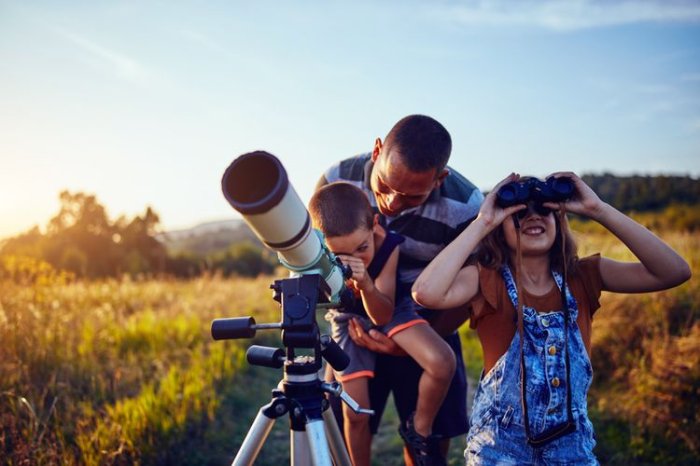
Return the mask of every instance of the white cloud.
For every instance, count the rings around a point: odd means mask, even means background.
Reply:
[[[220,53],[226,56],[234,58],[236,56],[220,43],[216,41],[209,36],[193,30],[187,29],[179,31],[184,37],[193,42],[203,46],[208,49],[215,52]]]
[[[78,34],[53,27],[54,31],[71,42],[76,45],[82,50],[99,59],[102,63],[106,63],[115,73],[118,76],[128,81],[138,83],[142,83],[150,78],[150,74],[146,67],[141,64],[137,61],[127,56],[114,51]]]
[[[700,22],[700,3],[693,1],[671,0],[649,0],[645,1],[635,0],[611,1],[577,0],[522,0],[518,1],[498,0],[472,0],[459,5],[449,6],[440,13],[445,18],[468,25],[481,26],[512,26],[535,27],[562,32],[646,22]]]

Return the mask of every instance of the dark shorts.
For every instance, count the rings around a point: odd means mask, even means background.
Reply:
[[[418,324],[427,324],[427,321],[422,317],[412,308],[403,308],[397,307],[393,313],[391,321],[387,324],[378,328],[384,333],[384,334],[391,338],[396,334],[408,328]]]
[[[353,342],[349,335],[349,319],[357,319],[366,331],[372,327],[372,323],[367,318],[352,314],[331,310],[325,315],[325,319],[331,323],[331,337],[347,355],[351,359],[348,365],[344,370],[338,371],[334,371],[335,380],[343,382],[362,377],[374,377],[375,364],[376,360],[376,353],[358,345]]]
[[[390,393],[393,393],[395,405],[402,423],[408,419],[411,413],[415,411],[418,395],[418,383],[423,370],[411,357],[399,357],[382,354],[376,354],[375,377],[369,380],[370,407],[376,412],[370,419],[370,426],[372,433],[376,433]],[[470,428],[467,417],[467,385],[464,362],[462,356],[459,334],[455,333],[445,339],[456,354],[456,367],[455,374],[445,399],[437,415],[433,425],[433,434],[445,438],[450,438],[466,434]],[[338,397],[331,397],[331,401],[338,423],[342,430],[342,412]]]
[[[326,313],[325,318],[331,325],[331,337],[345,352],[350,358],[350,364],[342,371],[334,371],[335,379],[341,382],[352,380],[361,377],[367,377],[371,378],[375,376],[375,367],[377,354],[354,343],[349,335],[349,319],[357,319],[366,331],[372,328],[377,328],[390,337],[402,331],[415,325],[428,323],[414,309],[410,308],[396,309],[389,324],[378,327],[373,326],[369,319],[355,314],[331,310]]]

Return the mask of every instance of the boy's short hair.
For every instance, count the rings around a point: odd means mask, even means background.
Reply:
[[[346,182],[333,182],[322,187],[313,195],[309,203],[309,211],[314,227],[318,229],[327,237],[334,237],[347,235],[362,227],[370,230],[373,225],[374,213],[367,197],[362,190]]]
[[[420,173],[435,169],[439,175],[445,167],[451,154],[452,144],[450,135],[443,125],[436,120],[428,116],[415,114],[404,117],[395,124],[385,138],[384,145],[387,149],[396,151],[404,165],[411,170]]]

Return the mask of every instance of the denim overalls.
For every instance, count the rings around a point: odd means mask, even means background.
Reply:
[[[520,337],[517,330],[508,350],[487,374],[483,374],[475,395],[465,453],[467,465],[534,465],[573,464],[580,465],[599,464],[592,451],[595,444],[592,425],[587,415],[587,392],[592,379],[592,368],[576,320],[578,312],[576,301],[566,286],[566,299],[570,317],[568,342],[570,362],[572,409],[576,430],[536,449],[528,444],[524,426],[521,399],[520,362]],[[527,378],[526,382],[528,411],[531,435],[536,435],[557,424],[567,420],[567,398],[564,341],[564,313],[560,311],[541,314],[525,305],[523,326],[525,339],[523,347]],[[518,310],[516,285],[509,269],[506,265],[501,271],[510,299]],[[563,282],[561,275],[554,271],[553,276],[560,290]]]

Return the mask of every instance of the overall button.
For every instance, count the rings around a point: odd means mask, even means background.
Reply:
[[[551,385],[556,388],[560,386],[560,380],[558,377],[554,377],[551,381]]]
[[[549,347],[548,350],[549,355],[553,355],[552,356],[556,355],[557,351],[555,346],[553,345]]]
[[[549,320],[546,318],[542,318],[541,322],[544,327],[548,327],[549,325]]]

